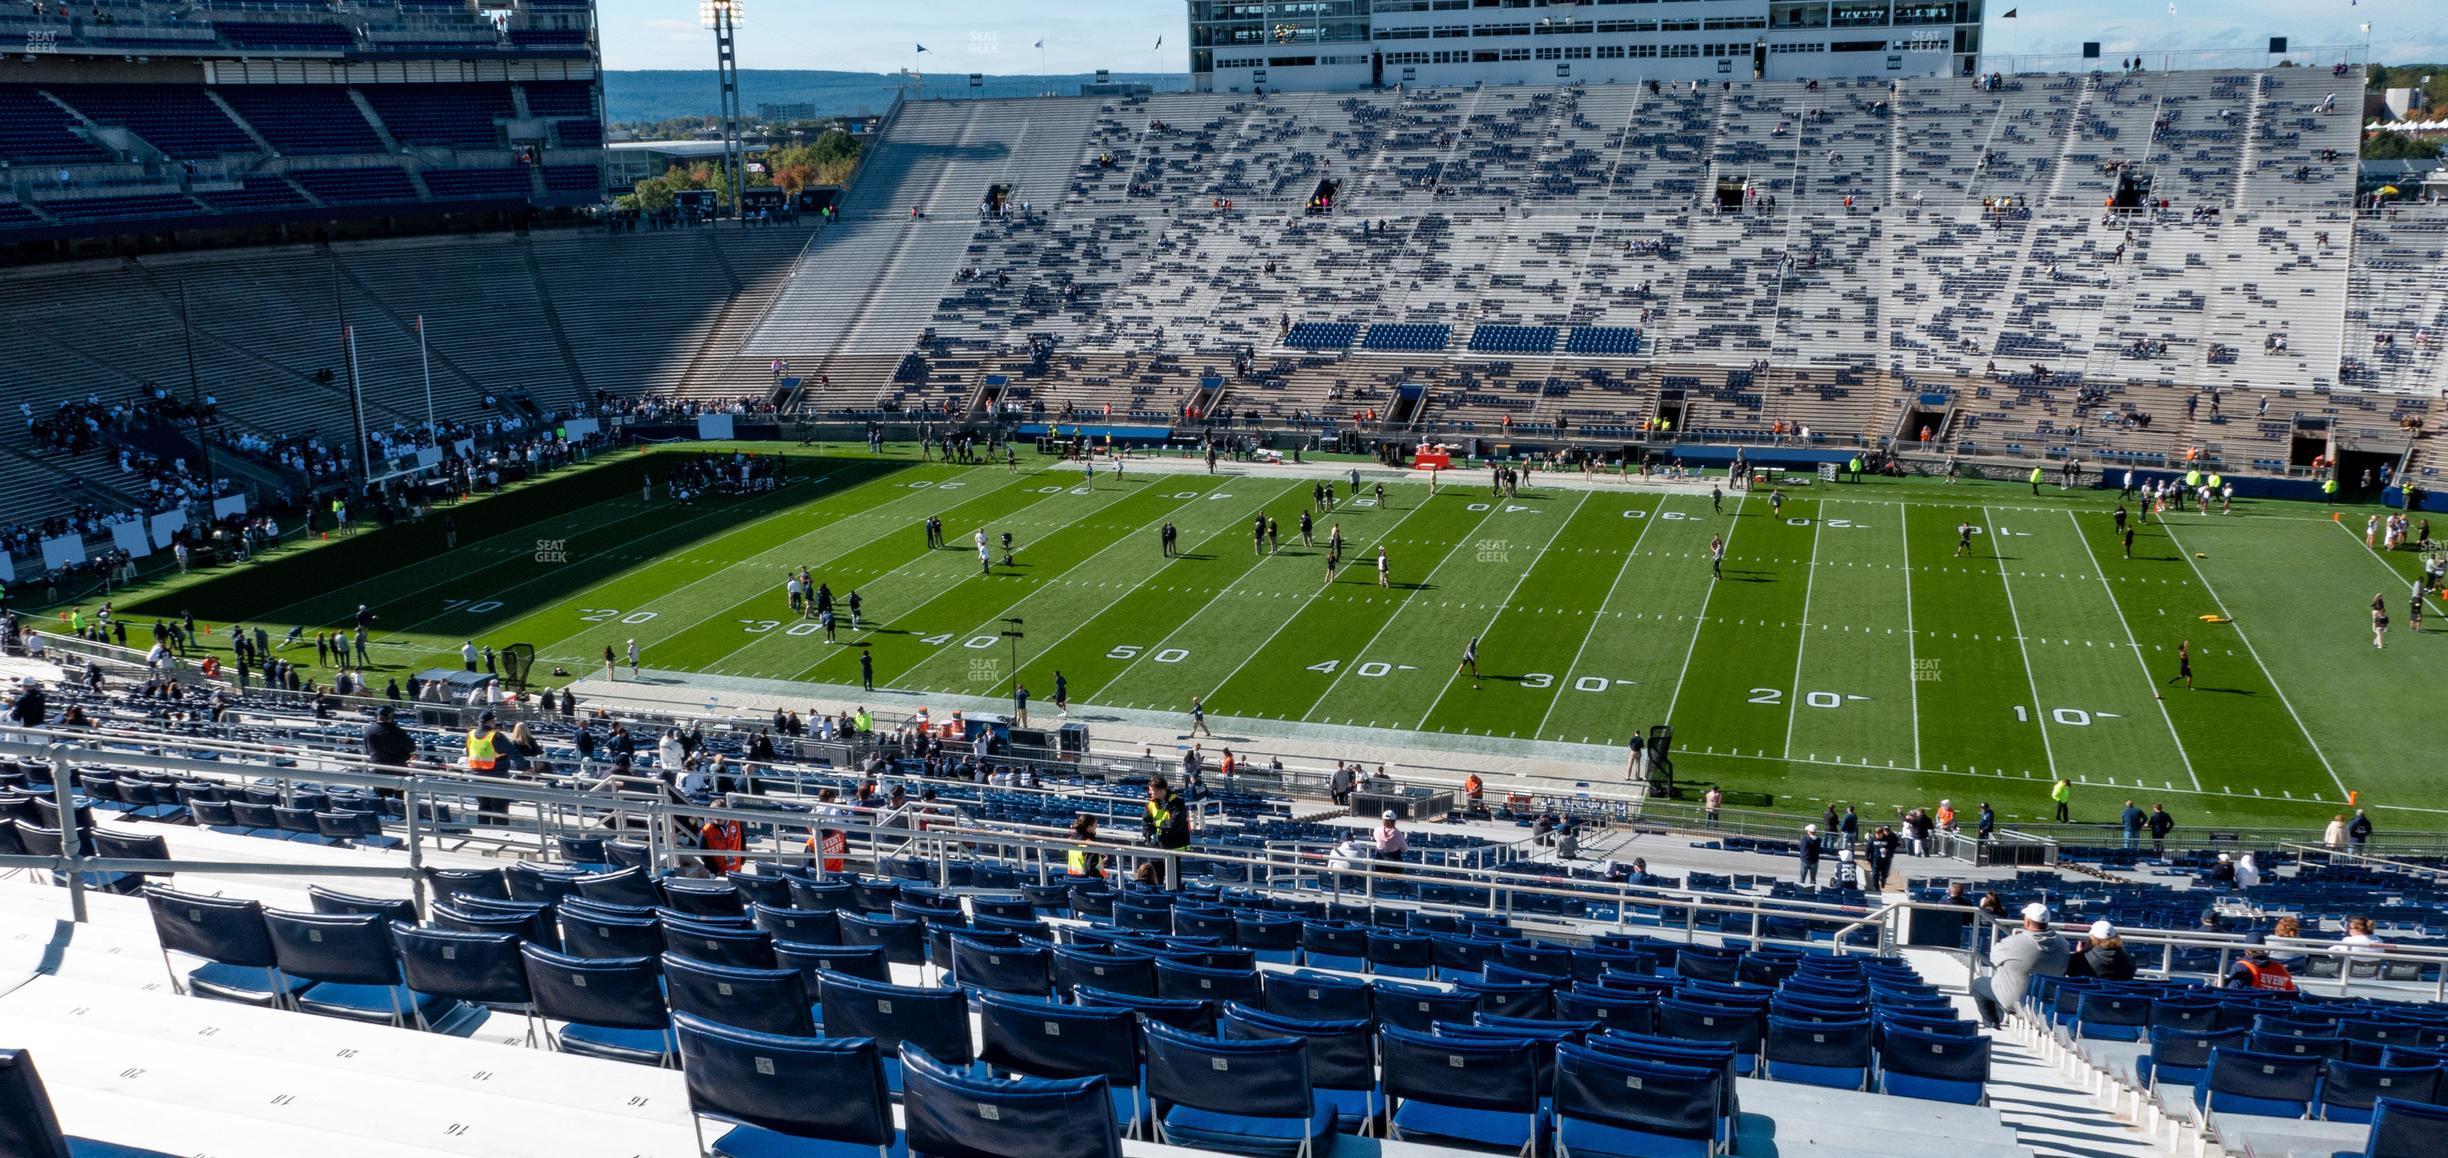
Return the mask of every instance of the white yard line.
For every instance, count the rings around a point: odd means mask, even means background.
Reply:
[[[1563,677],[1569,679],[1585,655],[1588,646],[1599,630],[1599,620],[1627,574],[1649,529],[1662,521],[1658,516],[1665,509],[1662,495],[1660,502],[1649,508],[1642,527],[1613,580],[1605,596],[1593,610],[1593,624],[1584,636],[1572,660],[1562,673]],[[1532,733],[1534,739],[1540,736],[1555,711],[1563,701],[1562,688],[1558,687],[1549,707]]]
[[[1699,638],[1708,620],[1708,608],[1720,580],[1713,578],[1704,596],[1703,605],[1695,619],[1695,626],[1673,688],[1664,719],[1671,724],[1674,717],[1674,709],[1679,702],[1680,693],[1688,674]],[[1733,538],[1739,529],[1739,518],[1750,493],[1747,487],[1738,498],[1734,520],[1725,533],[1725,549],[1730,556]]]
[[[2200,788],[2200,782],[2167,708],[2144,658],[2140,652],[2136,638],[2115,597],[2100,562],[2074,512],[2070,510],[2066,513],[2077,537],[2081,541],[2111,605],[2115,611],[2146,683],[2154,691],[2154,699],[2191,781],[2196,789]]]
[[[2006,780],[2015,783],[2029,783],[2018,776],[1968,770],[1889,767],[1868,763],[1848,763],[1843,761],[1812,758],[1785,759],[1781,757],[1755,755],[1741,752],[1687,751],[1682,756],[1695,760],[1725,759],[1783,764],[1793,764],[1876,773],[1899,773],[1924,776]],[[2178,794],[2261,803],[2288,803],[2284,800],[2231,791],[2169,789]],[[2439,808],[2371,803],[2366,806],[2376,811],[2385,809],[2413,813],[2448,815],[2448,808]],[[2311,804],[2310,800],[2296,800],[2297,804]]]
[[[2348,534],[2349,538],[2363,545],[2368,555],[2402,585],[2408,582],[2405,577],[2394,569],[2378,549],[2367,543],[2362,543],[2352,530],[2341,522],[2332,525]],[[2435,596],[2425,601],[2431,605],[2440,608],[2444,613],[2448,613],[2448,604]]]
[[[1908,656],[1908,686],[1913,728],[1913,763],[1918,766],[1921,762],[1920,721],[1918,699],[1919,670],[1917,664],[1917,638],[1913,627],[1908,509],[1898,508],[1902,560]]]
[[[2222,616],[2226,616],[2238,639],[2269,682],[2274,692],[2339,790],[2343,799],[2349,792],[2272,672],[2261,659],[2243,629],[2226,611],[2223,603],[2190,553],[2177,540],[2172,524],[2163,518],[2161,525],[2169,540],[2192,571]]]
[[[1161,651],[1191,625],[1229,595],[1240,582],[1257,573],[1265,564],[1282,557],[1278,554],[1268,554],[1220,588],[1196,611],[1185,617],[1155,645],[1141,652],[1097,690],[1102,692],[1117,688],[1142,663]],[[1372,544],[1381,543],[1391,538],[1392,534],[1411,517],[1428,506],[1424,496],[1421,501],[1405,511],[1402,516],[1368,541]],[[1230,534],[1230,527],[1215,533],[1208,541]],[[1292,616],[1286,616],[1284,622],[1288,623]],[[1279,622],[1278,633],[1284,625]],[[1380,507],[1363,509],[1384,509]]]
[[[804,534],[709,573],[655,597],[648,602],[666,601],[701,585],[719,580],[744,568],[771,566],[763,560],[780,552],[801,547],[812,538],[839,530],[843,523],[875,515],[909,501],[939,494],[941,486],[914,489],[912,493],[817,526]],[[731,602],[723,607],[675,629],[653,635],[651,643],[640,644],[642,653],[731,614]],[[906,523],[897,523],[892,527],[849,547],[819,557],[816,564],[801,562],[811,568],[853,555],[896,534],[907,534]],[[1035,476],[1024,474],[956,502],[951,511],[1000,495]],[[753,634],[747,642],[695,667],[697,671],[710,672],[725,659],[762,638]],[[546,645],[554,647],[588,634],[584,627]],[[618,582],[629,574],[625,571],[593,586],[590,591]],[[773,592],[780,599],[778,588],[768,582],[757,584],[755,590]],[[1023,512],[1053,496],[1042,496],[1022,506]],[[803,507],[775,515],[806,514]],[[584,598],[585,592],[571,598]]]
[[[2044,755],[2051,777],[2058,776],[2047,728],[2048,711],[2042,701],[2013,595],[2004,557],[2005,537],[2000,534],[1993,513],[1985,506],[1981,509],[1987,526],[1985,537],[1989,542],[2009,608],[2014,633],[2022,658],[2032,699],[2032,715],[2043,744]]]
[[[1038,649],[1038,654],[1041,656],[1053,653],[1086,626],[1101,616],[1103,612],[1102,608],[1098,613],[1084,618],[1052,643]],[[1237,519],[1232,523],[1219,529],[1197,542],[1193,547],[1202,547],[1231,532],[1239,523]],[[1263,510],[1266,505],[1280,499],[1285,495],[1292,493],[1297,484],[1288,484],[1283,492],[1261,501],[1255,509]],[[1104,687],[1111,687],[1114,681],[1108,681]],[[1216,597],[1220,597],[1224,593],[1220,588]],[[1144,582],[1154,582],[1152,577]],[[1126,665],[1124,673],[1131,668]],[[1116,679],[1119,679],[1121,673],[1117,673]],[[1161,648],[1163,640],[1157,647]]]
[[[1398,603],[1394,611],[1364,645],[1355,652],[1351,663],[1339,669],[1330,681],[1329,686],[1304,708],[1297,718],[1306,719],[1317,711],[1339,687],[1342,680],[1362,664],[1365,657],[1430,580],[1471,541],[1474,534],[1492,518],[1494,513],[1504,505],[1502,499],[1490,503],[1480,522],[1456,539],[1454,545],[1438,563],[1423,574]],[[1370,567],[1374,567],[1374,559],[1366,561]]]
[[[1563,529],[1585,504],[1589,493],[1584,492],[1569,512],[1557,523],[1548,540],[1524,567],[1513,585],[1497,604],[1486,625],[1477,635],[1482,637],[1493,628],[1539,561],[1560,535]],[[1459,662],[1435,697],[1431,698],[1429,707],[1414,730],[1425,730],[1429,719],[1433,716],[1444,695],[1450,691],[1461,671]]]
[[[1810,621],[1810,610],[1815,581],[1816,556],[1826,518],[1826,500],[1820,500],[1813,522],[1813,538],[1810,556],[1805,567],[1805,604],[1802,610],[1793,680],[1788,695],[1788,722],[1783,749],[1785,757],[1790,758],[1792,739],[1802,695],[1802,678]]]
[[[1105,553],[1139,541],[1142,533],[1178,516],[1183,510],[1207,496],[1213,486],[1226,481],[1219,478],[1205,484],[1209,489],[1198,490],[1189,499],[1172,499],[1175,505],[1166,509],[1155,518],[1124,534],[1117,536],[1114,541],[1052,576],[1040,581],[1026,593],[972,629],[971,635],[984,628],[995,627],[1030,600],[1045,593],[1072,573],[1091,564]],[[900,673],[900,677],[908,677],[929,663],[944,657],[949,652],[939,651]],[[1039,648],[1036,654],[1045,655],[1051,648]]]
[[[1276,628],[1267,635],[1264,640],[1225,676],[1211,685],[1207,694],[1214,694],[1224,687],[1272,644],[1301,612],[1307,610],[1305,606],[1299,610],[1283,617]],[[1393,531],[1398,528],[1413,514],[1424,508],[1428,504],[1424,501],[1412,508],[1382,535],[1372,542],[1390,539]]]

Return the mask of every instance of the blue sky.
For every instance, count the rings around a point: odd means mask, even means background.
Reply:
[[[913,63],[929,73],[1033,73],[1041,70],[1037,40],[1044,39],[1043,68],[1052,72],[1186,70],[1186,6],[1179,0],[917,0],[877,7],[834,0],[747,0],[740,38],[741,67],[889,72]],[[2179,0],[2173,17],[2162,0],[1988,0],[1990,52],[2013,55],[2075,53],[2084,40],[2100,40],[2107,55],[2165,49],[2239,49],[2261,46],[2269,35],[2287,35],[2295,46],[2362,43],[2361,23],[2372,23],[2372,56],[2384,62],[2448,59],[2448,4],[2427,0]],[[699,27],[694,0],[598,0],[606,66],[617,69],[712,67],[711,36]],[[2021,13],[2013,22],[2000,17],[2010,6]],[[924,43],[930,52],[914,58],[913,45]]]

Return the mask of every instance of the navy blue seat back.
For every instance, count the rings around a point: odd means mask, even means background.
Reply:
[[[462,894],[495,899],[510,899],[506,878],[501,870],[487,870],[440,868],[426,868],[424,872],[433,898],[442,899]]]
[[[812,1036],[814,1031],[807,988],[801,974],[793,969],[746,968],[705,962],[669,952],[661,960],[668,1006],[673,1013],[688,1013],[740,1029],[796,1036]]]
[[[829,1034],[871,1037],[886,1055],[896,1054],[904,1042],[914,1043],[939,1060],[964,1064],[974,1059],[965,997],[957,990],[911,988],[829,973],[819,976],[821,1019]]]
[[[1041,1077],[1105,1076],[1118,1085],[1135,1088],[1141,1079],[1136,1013],[1116,1006],[1060,1004],[1046,1000],[986,992],[978,997],[982,1039],[979,1059],[992,1066]]]
[[[1571,1044],[1556,1046],[1554,1109],[1564,1147],[1574,1150],[1576,1127],[1585,1124],[1658,1137],[1699,1143],[1703,1151],[1716,1136],[1720,1117],[1722,1073],[1708,1068],[1634,1059]]]
[[[320,885],[310,885],[307,890],[313,912],[333,914],[371,914],[381,916],[386,920],[414,924],[417,919],[415,902],[404,898],[377,898],[339,892]]]
[[[627,917],[606,915],[566,903],[558,907],[562,949],[576,956],[592,958],[654,958],[664,951],[664,940],[659,921],[651,917]]]
[[[1538,1054],[1553,1047],[1525,1037],[1508,1040],[1440,1037],[1381,1023],[1379,1045],[1385,1092],[1391,1099],[1416,1099],[1440,1105],[1506,1112],[1535,1113],[1545,1089],[1539,1084]]]
[[[1148,1094],[1162,1103],[1245,1117],[1306,1120],[1312,1116],[1313,1104],[1305,1041],[1289,1038],[1237,1041],[1191,1033],[1157,1021],[1142,1025]]]
[[[2272,1054],[2221,1046],[2213,1049],[2207,1075],[2195,1089],[2195,1102],[2213,1112],[2283,1117],[2303,1117],[2316,1094],[2323,1062],[2317,1057]]]
[[[2344,1061],[2330,1061],[2324,1068],[2320,1090],[2321,1118],[2334,1121],[2366,1121],[2379,1099],[2385,1098],[2431,1103],[2439,1102],[2444,1076],[2441,1066],[2401,1066],[2367,1065]]]
[[[951,1069],[913,1046],[902,1053],[904,1133],[909,1152],[936,1158],[1121,1158],[1120,1140],[1105,1077],[994,1079]]]
[[[71,1153],[31,1054],[21,1049],[0,1048],[0,1153],[16,1158],[70,1158]]]
[[[738,895],[744,905],[765,905],[782,908],[792,907],[793,902],[789,886],[789,877],[776,873],[750,873],[735,870],[727,873],[725,879]]]
[[[896,1136],[879,1049],[872,1040],[781,1036],[736,1029],[684,1013],[673,1017],[691,1108],[697,1114],[767,1130],[789,1137],[877,1147],[892,1146]]]
[[[1476,995],[1439,989],[1429,986],[1377,981],[1371,983],[1373,1013],[1382,1025],[1398,1027],[1422,1034],[1430,1033],[1437,1024],[1444,1022],[1467,1022],[1475,1016],[1481,1006]]]
[[[740,892],[727,881],[695,880],[684,878],[665,878],[655,882],[660,904],[675,911],[695,915],[727,917],[736,917],[745,914],[745,903]]]
[[[1284,972],[1262,973],[1263,1009],[1279,1016],[1317,1020],[1370,1019],[1373,1015],[1368,984],[1359,980],[1310,971]]]
[[[2363,1158],[2431,1158],[2439,1153],[2440,1138],[2448,1131],[2448,1106],[2430,1105],[2385,1097],[2375,1105]]]
[[[667,918],[662,921],[663,950],[711,963],[750,968],[774,968],[777,964],[773,948],[773,938],[762,931],[686,921],[678,918]]]
[[[573,870],[556,869],[523,861],[506,867],[505,874],[510,899],[539,902],[554,902],[577,893],[577,881],[586,874]]]
[[[574,882],[578,895],[589,900],[632,906],[653,906],[659,904],[662,899],[653,883],[642,868],[630,867],[607,873],[580,877]]]
[[[956,983],[981,990],[1026,996],[1043,996],[1049,992],[1048,951],[1042,948],[1023,948],[995,945],[970,936],[954,936],[951,940],[951,972]]]
[[[155,886],[145,893],[160,943],[165,951],[179,952],[224,964],[267,969],[277,963],[260,903],[186,893]]]
[[[1148,1021],[1160,1022],[1197,1033],[1213,1033],[1216,1017],[1215,1003],[1187,998],[1169,998],[1112,992],[1088,986],[1074,986],[1072,992],[1080,1004],[1130,1009]]]
[[[1312,1019],[1285,1017],[1235,1003],[1224,1004],[1219,1020],[1220,1037],[1238,1040],[1297,1038],[1308,1042],[1309,1080],[1317,1087],[1350,1090],[1372,1090],[1376,1087],[1375,1026],[1369,1019]]]
[[[667,1028],[669,1020],[652,960],[644,957],[618,958],[586,958],[560,953],[529,943],[520,947],[537,1015],[548,1019],[610,1028],[659,1030]]]
[[[790,941],[808,944],[833,944],[841,942],[841,925],[838,912],[831,910],[816,910],[771,906],[760,902],[752,905],[750,910],[754,926],[770,935],[776,942]]]
[[[404,984],[417,993],[491,1006],[524,1007],[531,999],[520,949],[520,938],[510,933],[469,932],[413,927],[396,921],[390,929],[400,959]]]
[[[793,907],[814,910],[838,910],[855,907],[854,889],[849,883],[838,881],[819,882],[795,877],[786,878]]]
[[[1561,1019],[1597,1021],[1605,1028],[1638,1033],[1652,1032],[1655,1027],[1657,999],[1654,995],[1592,984],[1581,984],[1570,989],[1557,991],[1554,996],[1555,1013]]]
[[[1477,981],[1459,977],[1453,983],[1457,992],[1470,994],[1477,1000],[1479,1010],[1504,1016],[1539,1018],[1547,1016],[1552,1010],[1552,986],[1545,981],[1533,980],[1489,980]],[[1497,967],[1492,966],[1489,971],[1492,977]]]
[[[397,985],[400,979],[398,963],[387,920],[379,914],[304,914],[273,911],[263,914],[280,971],[290,976],[325,983],[348,985]]]
[[[818,984],[820,972],[832,972],[867,980],[889,982],[891,978],[889,966],[881,947],[813,944],[776,940],[774,950],[778,965],[799,970],[811,984]]]
[[[919,922],[844,910],[840,917],[843,944],[881,946],[891,962],[922,966],[927,960],[926,930]]]
[[[1262,1005],[1263,997],[1260,980],[1254,969],[1214,969],[1159,959],[1155,964],[1158,996],[1215,1002],[1238,1001],[1252,1005]]]

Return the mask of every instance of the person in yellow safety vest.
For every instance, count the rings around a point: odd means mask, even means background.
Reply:
[[[2029,480],[2032,495],[2036,496],[2040,493],[2039,489],[2043,478],[2043,469],[2036,465],[2030,473]]]
[[[2051,798],[2054,803],[2054,815],[2057,823],[2067,823],[2070,819],[2071,786],[2069,780],[2061,777],[2056,781],[2051,790]]]
[[[2334,477],[2323,479],[2321,489],[2325,502],[2334,503],[2337,490],[2337,483]]]
[[[477,725],[469,730],[466,737],[466,764],[471,771],[490,772],[496,767],[500,754],[501,737],[496,727],[494,713],[486,712]]]
[[[2188,490],[2197,490],[2201,484],[2202,474],[2197,470],[2188,470],[2185,476],[2185,482]]]
[[[858,711],[855,718],[859,732],[863,735],[873,732],[873,717],[870,711],[862,706]]]
[[[1143,834],[1147,842],[1163,849],[1185,849],[1191,844],[1187,811],[1166,780],[1160,777],[1151,781],[1148,788],[1148,802],[1145,808]]]
[[[81,608],[75,608],[70,614],[69,619],[71,626],[71,634],[79,636],[83,634],[86,622]]]
[[[1071,834],[1074,840],[1082,843],[1070,850],[1067,855],[1067,875],[1074,877],[1090,877],[1102,879],[1104,859],[1103,855],[1089,850],[1086,845],[1098,839],[1097,822],[1094,816],[1083,813],[1076,817],[1071,827]]]

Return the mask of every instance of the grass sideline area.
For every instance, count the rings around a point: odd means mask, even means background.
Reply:
[[[2053,776],[2076,780],[2075,820],[2110,820],[2126,798],[2166,804],[2182,826],[2302,825],[2311,836],[2354,790],[2385,830],[2448,829],[2448,801],[2431,796],[2423,751],[2448,655],[2448,615],[2419,635],[2404,629],[2416,558],[2366,548],[2360,508],[2259,501],[2139,526],[2130,561],[2112,531],[2116,492],[1884,479],[1790,487],[1778,512],[1764,493],[1709,495],[1538,476],[1514,498],[1491,497],[1484,472],[1458,471],[1439,487],[1389,480],[1383,507],[1336,475],[1339,506],[1316,514],[1316,547],[1300,546],[1295,525],[1319,476],[1251,465],[1214,475],[1127,469],[1121,480],[1025,455],[1019,471],[918,462],[912,449],[735,447],[792,457],[792,483],[771,495],[680,504],[640,498],[639,477],[669,455],[736,449],[694,445],[626,456],[457,508],[461,546],[444,550],[437,521],[358,534],[253,565],[155,581],[121,600],[131,626],[191,609],[221,647],[229,624],[337,629],[362,601],[379,613],[371,682],[457,661],[460,642],[534,644],[540,670],[599,674],[603,649],[637,639],[647,668],[857,687],[863,650],[881,687],[1000,696],[1012,676],[1001,620],[1026,618],[1020,677],[1046,712],[1059,669],[1074,703],[1185,713],[1197,694],[1216,718],[1349,725],[1386,731],[1614,746],[1655,721],[1675,724],[1679,777],[1776,794],[1781,808],[1852,802],[1871,817],[1949,797],[1967,814],[1988,799],[2005,822],[2046,819]],[[839,596],[860,591],[867,622],[832,642],[788,610],[783,579],[803,564]],[[2385,650],[2372,647],[2369,602],[2380,592],[2394,622]],[[1281,550],[1253,551],[1252,521],[1263,512],[1279,521]],[[1324,539],[1340,523],[1345,570],[1325,583]],[[993,573],[981,576],[971,530],[996,538]],[[2178,642],[2191,643],[2195,688],[2173,681]],[[1478,680],[1456,667],[1471,637],[1480,637]],[[947,547],[927,549],[921,523],[943,517]],[[1726,536],[1723,578],[1710,577],[1710,536]],[[1162,556],[1157,528],[1178,527],[1181,557]],[[1379,588],[1372,559],[1385,547],[1393,584]],[[1000,566],[1003,532],[1015,536],[1014,566]]]

